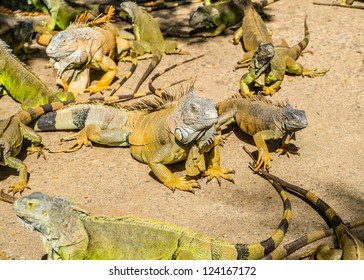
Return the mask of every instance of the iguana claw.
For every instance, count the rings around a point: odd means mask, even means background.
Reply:
[[[228,168],[224,169],[218,166],[219,167],[214,167],[210,168],[204,172],[204,177],[207,177],[207,182],[211,181],[215,177],[218,182],[219,186],[221,186],[221,178],[222,178],[233,183],[234,183],[234,181],[232,177],[226,174],[235,174],[235,170],[231,168]]]
[[[192,179],[193,180],[188,180],[185,178],[180,178],[176,177],[166,182],[163,184],[174,192],[176,188],[177,189],[184,191],[188,191],[194,193],[194,188],[196,188],[200,189],[201,187],[197,181]]]
[[[44,159],[46,159],[45,155],[43,151],[44,150],[49,150],[48,148],[39,146],[32,146],[27,148],[27,154],[30,155],[34,153],[37,153],[37,157],[38,159],[41,155]]]
[[[279,147],[276,151],[279,155],[285,155],[289,156],[289,154],[293,154],[300,155],[299,151],[299,147],[297,147],[293,144],[288,144],[286,145],[282,145],[280,149]]]
[[[266,153],[264,150],[259,150],[257,162],[256,160],[256,166],[255,171],[258,171],[263,165],[263,170],[266,170],[270,168],[270,161],[273,160],[273,159],[269,152]]]
[[[74,152],[82,148],[82,146],[91,147],[92,147],[92,144],[90,140],[88,140],[85,130],[81,130],[81,131],[75,134],[71,135],[67,137],[63,137],[61,140],[61,143],[65,141],[76,140],[73,144],[69,146],[65,149],[57,151],[51,151],[52,153],[69,152]]]
[[[8,192],[9,193],[11,193],[12,191],[13,195],[14,195],[19,192],[21,195],[22,193],[25,189],[30,189],[27,185],[27,183],[25,182],[19,182],[9,187]]]

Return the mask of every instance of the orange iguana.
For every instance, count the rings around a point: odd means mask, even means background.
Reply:
[[[263,169],[270,168],[270,162],[272,159],[265,141],[283,138],[281,148],[276,151],[280,154],[292,153],[293,154],[298,154],[298,148],[293,146],[288,142],[295,137],[295,132],[300,130],[306,127],[308,123],[306,117],[305,112],[301,110],[295,109],[290,105],[273,105],[270,101],[263,98],[252,97],[252,98],[241,97],[240,95],[235,95],[216,104],[219,116],[218,127],[226,126],[235,121],[242,131],[252,136],[258,149],[257,171],[261,166]]]
[[[89,16],[88,12],[83,14],[65,30],[52,37],[46,51],[58,72],[57,81],[65,90],[74,93],[75,95],[82,94],[85,90],[93,93],[107,89],[117,74],[118,68],[114,60],[118,50],[117,41],[115,30],[111,23],[111,19],[114,14],[114,9],[110,8],[107,15],[99,17],[88,23]],[[101,70],[106,72],[96,84],[89,86],[90,78],[90,68]]]
[[[189,176],[196,176],[202,173],[210,179],[216,177],[220,182],[220,178],[232,180],[228,173],[234,172],[231,168],[221,169],[218,147],[219,139],[216,135],[215,126],[217,122],[218,116],[212,100],[198,97],[192,89],[188,89],[187,93],[180,95],[172,96],[165,94],[151,102],[146,101],[129,106],[121,104],[114,104],[110,105],[89,103],[72,105],[58,111],[44,115],[37,121],[35,129],[41,131],[82,129],[78,134],[63,139],[68,140],[76,139],[76,142],[64,151],[71,152],[79,149],[84,145],[89,146],[93,142],[110,146],[130,146],[132,156],[139,161],[148,164],[152,171],[163,184],[172,190],[177,189],[193,192],[200,185],[194,180],[188,180],[176,177],[165,165],[186,160],[186,171]]]

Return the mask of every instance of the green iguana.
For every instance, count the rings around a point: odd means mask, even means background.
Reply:
[[[355,260],[364,260],[364,244],[361,240],[351,233],[349,229],[345,224],[340,216],[325,202],[313,193],[295,185],[288,183],[277,177],[264,171],[259,170],[258,173],[269,180],[271,180],[280,185],[286,190],[291,192],[301,198],[307,200],[312,203],[320,214],[328,220],[335,232],[340,248],[331,248],[326,245],[319,246],[314,254],[315,259],[332,259]]]
[[[63,86],[64,90],[74,93],[75,95],[82,94],[85,90],[94,93],[103,90],[108,89],[110,85],[117,73],[118,69],[117,65],[114,60],[117,50],[117,40],[115,30],[111,22],[115,10],[110,8],[107,15],[98,17],[92,21],[88,22],[90,15],[87,13],[82,14],[79,18],[66,29],[53,36],[46,50],[47,54],[50,58],[58,72],[57,83]],[[106,72],[96,84],[88,87],[90,78],[89,76],[90,68],[101,70]],[[74,77],[76,71],[77,78]]]
[[[281,243],[288,228],[291,215],[291,207],[289,199],[284,190],[277,188],[284,206],[283,217],[278,227],[271,237],[263,241],[252,244],[236,244],[219,239],[209,237],[178,226],[156,221],[130,217],[112,217],[92,216],[80,210],[73,208],[67,200],[40,193],[34,193],[28,196],[16,200],[13,206],[15,214],[26,227],[39,232],[44,242],[48,259],[52,260],[56,259],[71,260],[75,259],[120,260],[192,260],[233,259],[237,260],[248,259],[259,259],[273,250]]]
[[[47,30],[52,30],[56,27],[62,30],[66,29],[70,22],[74,20],[77,16],[77,11],[66,3],[66,1],[62,0],[28,0],[28,4],[32,4],[38,9],[42,10],[46,14],[50,14],[50,21],[46,25]]]
[[[305,112],[301,110],[295,109],[290,105],[275,105],[264,98],[248,98],[235,95],[230,98],[220,102],[216,106],[219,116],[218,127],[226,126],[235,121],[242,131],[252,136],[258,149],[257,171],[263,165],[263,169],[270,168],[270,162],[272,159],[266,144],[266,140],[273,140],[283,138],[281,148],[276,150],[280,155],[289,153],[298,154],[298,148],[288,142],[295,137],[295,132],[305,128],[308,124],[306,117]]]
[[[139,82],[134,90],[134,95],[138,91],[143,82],[147,79],[150,74],[156,67],[161,60],[163,53],[170,54],[189,54],[178,49],[177,48],[177,43],[173,41],[164,40],[164,38],[157,21],[146,11],[135,3],[128,1],[120,4],[121,9],[131,18],[135,40],[133,43],[133,48],[139,56],[148,53],[152,53],[152,60]]]
[[[21,19],[17,18],[11,15],[5,14],[0,12],[0,39],[6,42],[6,43],[13,51],[13,53],[17,55],[22,52],[26,54],[29,53],[29,47],[32,42],[32,36],[34,31],[33,20]]]
[[[35,130],[42,131],[82,129],[79,133],[63,139],[66,140],[76,139],[73,145],[62,151],[71,152],[80,149],[83,145],[90,146],[92,142],[110,146],[130,146],[131,154],[138,161],[148,164],[152,171],[163,184],[172,190],[177,189],[193,192],[199,185],[196,181],[176,177],[165,165],[186,160],[186,169],[188,176],[196,176],[202,173],[210,179],[216,177],[220,182],[220,178],[232,180],[227,174],[233,172],[231,168],[221,169],[218,147],[219,137],[215,136],[216,132],[215,127],[218,116],[212,100],[198,97],[192,89],[188,89],[186,93],[181,96],[178,94],[174,95],[164,94],[160,97],[156,97],[154,101],[147,101],[128,106],[117,104],[106,105],[89,103],[72,105],[55,112],[42,116],[36,123]]]
[[[189,22],[190,26],[199,29],[201,28],[206,29],[215,29],[212,31],[206,32],[202,34],[204,37],[215,36],[219,35],[227,28],[236,24],[240,21],[246,16],[243,10],[239,8],[233,0],[228,0],[215,3],[208,5],[198,7],[198,9],[190,14]],[[252,7],[256,9],[260,9],[270,4],[275,2],[279,0],[262,0],[258,2],[252,3]]]
[[[62,100],[70,100],[74,99],[73,94],[61,92],[57,93],[54,93],[33,73],[16,57],[11,52],[8,46],[0,39],[0,83],[14,99],[22,104],[22,110],[51,102]]]
[[[311,70],[304,68],[301,64],[296,61],[308,44],[310,35],[307,25],[306,17],[305,19],[304,25],[305,27],[305,34],[304,39],[294,46],[290,47],[288,45],[284,46],[285,42],[282,41],[282,45],[274,47],[274,55],[268,66],[266,64],[255,61],[261,57],[259,54],[255,55],[255,59],[250,62],[249,72],[243,75],[240,81],[240,90],[242,95],[251,95],[250,86],[255,84],[257,86],[262,88],[262,93],[266,95],[272,95],[278,91],[286,73],[311,77],[322,76],[329,70],[316,71],[316,69]],[[255,67],[258,65],[263,65],[264,71]],[[267,52],[262,48],[258,48],[256,52],[262,51]],[[268,46],[271,44],[266,44],[262,46]]]

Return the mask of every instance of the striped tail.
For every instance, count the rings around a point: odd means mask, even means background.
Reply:
[[[241,260],[246,259],[250,259],[250,260],[263,258],[266,255],[270,253],[277,248],[282,241],[288,228],[290,222],[291,214],[291,204],[289,199],[286,193],[282,187],[278,184],[274,182],[271,182],[274,187],[279,194],[282,200],[284,208],[283,215],[282,219],[278,227],[271,237],[261,242],[253,244],[236,244],[235,247],[238,253],[237,259]]]
[[[153,56],[151,62],[138,83],[133,93],[136,94],[140,87],[150,74],[157,66],[160,62],[162,57],[162,52],[159,50],[157,50],[153,52]]]
[[[34,107],[28,109],[20,112],[16,114],[20,119],[23,124],[28,124],[46,113],[53,112],[62,108],[70,104],[77,103],[82,103],[89,102],[98,101],[106,103],[110,103],[124,101],[137,98],[151,94],[152,93],[144,93],[136,95],[131,94],[129,95],[120,95],[108,97],[78,97],[74,100],[62,102],[55,102]]]
[[[110,96],[113,96],[118,89],[132,76],[136,69],[138,64],[138,61],[136,52],[132,49],[131,48],[130,55],[132,59],[132,65],[128,72],[124,75],[123,79],[119,82],[117,86],[111,91]]]
[[[296,59],[300,56],[302,52],[307,46],[309,42],[310,36],[310,35],[307,23],[307,15],[305,16],[304,25],[304,39],[297,44],[291,47],[291,49],[295,51],[294,59]]]
[[[183,80],[169,84],[157,89],[153,86],[153,82],[159,77],[169,71],[175,68],[184,64],[192,61],[204,56],[204,54],[175,64],[169,67],[168,67],[161,71],[156,74],[150,79],[148,84],[150,92],[160,97],[162,96],[162,90],[177,84],[184,81],[186,80]]]

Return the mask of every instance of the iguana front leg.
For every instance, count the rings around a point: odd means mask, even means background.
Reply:
[[[115,62],[110,58],[106,56],[103,56],[101,60],[97,63],[98,65],[97,69],[98,68],[106,72],[97,83],[98,84],[90,86],[85,90],[92,93],[96,93],[96,92],[108,89],[113,80],[117,74],[118,68]]]
[[[284,135],[282,139],[282,143],[281,148],[277,149],[276,152],[277,153],[280,155],[285,155],[285,154],[289,155],[290,153],[299,155],[299,148],[294,145],[295,144],[289,143],[291,139],[295,139],[295,137],[294,133],[292,134]]]
[[[234,169],[230,168],[222,168],[220,165],[220,156],[219,147],[220,143],[224,141],[224,139],[221,135],[221,131],[218,136],[215,136],[215,141],[214,141],[212,149],[207,153],[206,154],[207,160],[206,160],[208,164],[207,169],[204,173],[204,176],[207,177],[207,182],[208,182],[214,178],[216,178],[218,182],[219,185],[221,185],[221,178],[229,181],[234,183],[233,177],[227,174],[235,173]]]
[[[252,74],[249,70],[249,72],[244,74],[241,79],[240,82],[240,92],[243,96],[247,96],[248,97],[253,95],[251,92],[249,87],[255,80],[256,79],[254,74]]]
[[[169,40],[165,40],[164,42],[165,46],[165,53],[168,54],[173,54],[186,55],[190,55],[190,53],[186,51],[181,51],[183,50],[178,49],[178,45],[176,41]]]
[[[13,192],[13,194],[15,194],[19,192],[21,194],[26,188],[30,188],[27,185],[28,177],[27,166],[19,159],[13,157],[9,157],[5,159],[5,165],[18,171],[19,171],[18,182],[13,185],[9,187],[8,192]]]
[[[202,33],[202,36],[205,37],[212,37],[217,36],[223,32],[226,28],[228,26],[224,23],[223,23],[216,28],[216,29],[211,32],[206,32]]]
[[[277,81],[272,84],[268,86],[263,86],[263,91],[261,92],[265,95],[269,95],[271,96],[277,92],[280,88],[282,82],[283,81],[279,80]]]
[[[258,158],[256,162],[256,166],[255,171],[259,170],[263,165],[263,170],[270,168],[270,161],[274,159],[272,157],[270,154],[267,146],[265,141],[268,140],[272,140],[280,138],[282,135],[280,131],[265,130],[258,132],[252,136],[258,149]]]
[[[153,154],[147,163],[156,177],[167,187],[173,191],[177,189],[184,191],[188,191],[194,193],[194,188],[201,188],[196,180],[176,177],[165,165],[171,162],[176,162],[176,159],[183,158],[184,151],[179,149],[177,150],[173,149],[173,144],[168,144],[161,147],[155,152]]]

